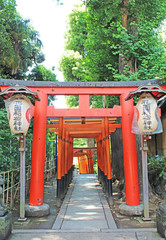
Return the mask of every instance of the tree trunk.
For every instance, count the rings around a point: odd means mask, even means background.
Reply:
[[[124,74],[124,70],[127,62],[126,61],[125,57],[123,55],[122,57],[120,53],[119,56],[119,72],[120,74]]]
[[[121,23],[124,28],[127,29],[127,19],[128,15],[127,17],[128,10],[128,6],[127,6],[129,2],[129,0],[123,0],[122,3],[122,7],[121,8],[122,12],[121,19]]]
[[[93,148],[95,146],[94,142],[94,138],[87,138],[87,144],[88,148]]]
[[[128,9],[127,7],[129,0],[123,0],[122,2],[121,9],[122,13],[121,17],[121,21],[122,27],[126,29],[127,31],[127,17]],[[120,55],[119,53],[119,72],[120,74],[124,74],[124,70],[127,63],[126,59],[122,51]]]
[[[135,17],[128,16],[128,8],[129,0],[123,0],[121,6],[122,15],[121,16],[121,23],[124,30],[128,31],[132,34],[138,33],[137,32],[137,19],[133,18]],[[128,60],[127,61],[126,57],[122,51],[119,55],[119,73],[121,74],[128,75],[124,73],[125,67],[125,66],[129,65],[129,72],[132,73],[137,72],[137,59],[133,57],[132,57]],[[127,21],[135,23],[130,26],[131,25],[127,23],[129,22]],[[132,2],[132,1],[133,0],[129,1]]]

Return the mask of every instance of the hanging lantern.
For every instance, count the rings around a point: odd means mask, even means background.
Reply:
[[[162,132],[162,127],[160,118],[158,112],[158,108],[157,103],[153,96],[149,93],[142,93],[137,103],[134,115],[132,126],[132,132],[136,134],[141,134],[141,135],[145,134],[146,135],[150,134],[154,134]]]
[[[149,133],[153,132],[157,129],[158,123],[157,117],[158,111],[156,100],[154,99],[150,93],[143,93],[140,98],[136,106],[137,112],[137,121],[139,129],[143,132],[147,132]]]
[[[20,94],[17,94],[13,96],[5,101],[9,123],[10,128],[12,133],[14,134],[18,134],[22,133],[26,135],[27,132],[29,127],[31,118],[32,118],[32,113],[31,115],[33,105],[32,104],[30,100],[24,95]]]

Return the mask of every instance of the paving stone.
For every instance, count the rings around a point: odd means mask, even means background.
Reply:
[[[52,229],[24,230],[14,230],[8,240],[74,240],[72,239],[79,240],[131,240],[164,240],[157,232],[156,228],[151,229],[145,228],[147,229],[117,229],[116,225],[109,207],[107,202],[101,189],[96,179],[96,175],[77,175],[77,178],[74,180],[76,184],[72,184],[63,202],[60,210],[55,222],[54,223]]]
[[[99,230],[102,228],[117,228],[111,213],[110,209],[102,191],[98,187],[98,183],[96,180],[96,176],[94,175],[88,176],[90,175],[77,175],[75,184],[71,193],[70,199],[66,207],[66,211],[63,217],[63,223],[62,220],[62,216],[58,215],[57,219],[52,229],[56,229],[57,225],[59,227],[56,222],[61,222],[61,230],[68,229],[87,229],[88,231],[92,230]],[[61,220],[57,220],[60,216]],[[66,202],[66,199],[63,201]]]

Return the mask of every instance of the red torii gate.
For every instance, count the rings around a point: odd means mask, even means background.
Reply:
[[[73,153],[73,157],[77,157],[78,159],[78,164],[80,164],[80,157],[86,156],[88,161],[87,163],[88,167],[88,172],[86,173],[93,174],[94,174],[93,158],[93,154],[97,154],[97,151],[94,151],[98,149],[94,148],[74,148],[73,151],[74,149]],[[79,166],[80,168],[80,165]]]
[[[76,138],[96,138],[96,141],[99,137],[103,148],[98,149],[98,176],[100,183],[101,183],[109,201],[112,205],[112,180],[111,167],[110,148],[109,135],[117,129],[115,128],[121,128],[121,124],[116,124],[115,122],[116,118],[111,118],[105,117],[99,118],[83,117],[79,119],[77,118],[64,118],[60,117],[59,120],[51,119],[50,120],[54,124],[48,124],[47,127],[48,129],[49,127],[51,132],[57,132],[59,140],[58,147],[59,157],[58,164],[61,166],[57,168],[57,206],[61,206],[60,205],[71,179],[72,174],[71,173],[73,169],[71,165],[67,166],[69,162],[73,162],[72,155],[71,156],[72,149],[68,151],[72,143],[71,139]],[[81,172],[88,173],[88,166],[85,158],[79,160],[81,161],[80,167],[84,165]],[[89,161],[92,162],[92,154],[90,154]],[[90,167],[93,164],[89,164]],[[91,169],[90,174],[93,170]]]
[[[135,135],[131,133],[131,127],[133,115],[133,100],[125,101],[126,96],[132,91],[136,90],[138,86],[150,83],[153,84],[159,84],[158,80],[127,82],[88,82],[84,83],[58,82],[40,82],[28,81],[12,80],[0,79],[0,88],[3,92],[7,87],[16,85],[29,87],[29,89],[38,93],[41,102],[35,102],[34,113],[33,112],[34,120],[33,141],[32,152],[31,182],[30,191],[30,199],[29,204],[32,206],[41,206],[43,202],[44,168],[45,154],[46,128],[47,124],[47,117],[65,117],[121,117],[122,121],[122,130],[123,144],[124,162],[125,178],[126,200],[126,204],[130,206],[135,206],[140,204],[139,197],[139,187],[137,165],[137,156]],[[89,104],[89,95],[120,95],[121,105],[110,109],[90,109]],[[79,95],[79,109],[56,109],[52,106],[48,106],[48,95]],[[98,136],[98,149],[100,146],[101,138]],[[161,87],[166,91],[166,84]],[[62,138],[62,131],[60,135]],[[58,124],[61,125],[62,121]]]

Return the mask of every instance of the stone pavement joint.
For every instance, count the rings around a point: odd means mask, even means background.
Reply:
[[[38,230],[38,233],[34,231],[32,232],[32,231],[28,233],[24,232],[20,233],[13,233],[9,239],[8,240],[59,240],[74,240],[72,239],[79,240],[107,240],[159,240],[164,239],[159,237],[158,233],[154,231],[150,232],[145,230],[136,232],[138,230],[126,229],[125,231],[113,230],[110,232],[81,232],[77,233],[69,232],[58,232],[55,230],[51,232],[44,230],[43,232]]]
[[[74,179],[70,186],[70,187],[61,206],[60,210],[56,219],[52,227],[52,229],[61,229],[62,224],[64,219],[64,217],[66,213],[69,201],[70,201],[71,195],[73,191],[75,182],[75,179]]]

